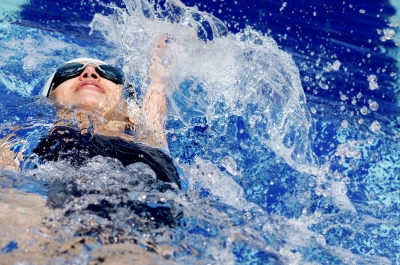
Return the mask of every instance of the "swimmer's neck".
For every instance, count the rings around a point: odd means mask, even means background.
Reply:
[[[123,110],[115,111],[110,112],[105,115],[98,111],[76,108],[61,108],[57,111],[57,115],[59,119],[54,125],[53,127],[64,126],[79,129],[82,134],[90,132],[107,136],[119,137],[131,140],[132,137],[124,133],[126,129],[127,125],[133,126],[133,122],[129,118],[128,116],[124,114]]]

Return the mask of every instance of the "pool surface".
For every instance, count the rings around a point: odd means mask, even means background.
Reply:
[[[239,0],[167,1],[129,0],[123,1],[7,0],[0,4],[0,96],[1,160],[6,165],[0,171],[0,255],[5,264],[400,264],[400,143],[399,93],[400,83],[400,3],[385,0],[371,1],[274,1],[270,0],[250,1]],[[170,155],[179,168],[183,189],[154,181],[151,169],[140,164],[125,167],[118,161],[105,157],[95,157],[82,167],[76,168],[64,161],[38,163],[32,151],[58,120],[56,105],[39,94],[49,75],[64,62],[77,57],[94,57],[122,67],[127,77],[125,97],[135,94],[140,105],[147,90],[152,48],[165,39],[167,47],[160,57],[169,70],[166,74],[168,106],[166,128]],[[21,162],[17,170],[13,169],[13,158]],[[9,159],[9,149],[21,155]]]

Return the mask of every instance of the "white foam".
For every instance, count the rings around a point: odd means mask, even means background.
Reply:
[[[189,189],[193,190],[197,184],[196,189],[198,189],[201,187],[209,190],[212,194],[214,196],[221,199],[225,203],[240,209],[246,205],[243,196],[243,188],[238,185],[233,179],[224,173],[220,171],[216,165],[209,161],[204,160],[196,156],[195,160],[195,164],[191,166],[189,165],[180,165],[184,170],[186,172],[186,176],[189,180]]]
[[[210,125],[215,119],[226,131],[227,117],[231,115],[242,116],[253,141],[270,148],[287,163],[298,171],[318,176],[320,184],[329,182],[319,167],[318,162],[312,150],[313,146],[311,135],[313,128],[313,122],[305,104],[305,97],[299,76],[299,72],[290,55],[279,49],[273,39],[249,28],[238,34],[228,34],[222,38],[215,33],[213,42],[205,42],[196,37],[197,24],[191,18],[192,13],[198,13],[208,18],[211,24],[217,21],[193,8],[185,8],[181,17],[176,18],[175,23],[157,20],[151,11],[147,19],[137,7],[128,14],[124,10],[116,9],[115,17],[97,14],[91,24],[92,32],[101,31],[108,41],[115,44],[125,61],[124,68],[130,78],[138,78],[144,81],[141,88],[144,95],[149,83],[149,71],[151,60],[150,52],[165,39],[169,40],[167,47],[160,56],[167,70],[166,75],[168,82],[167,90],[170,116],[180,120],[188,129],[192,116],[205,117]],[[215,163],[196,158],[197,169],[193,166],[182,166],[189,177],[191,188],[198,181],[214,195],[222,198],[226,202],[235,204],[242,196],[243,190],[224,173],[220,172]],[[347,196],[345,184],[339,180],[328,184],[329,189],[321,192],[326,196],[330,196],[340,210],[354,212],[355,208]],[[231,175],[241,175],[236,165],[241,158],[239,153],[221,157],[221,163]],[[192,83],[190,93],[182,92],[180,85],[189,79]],[[214,108],[215,102],[223,102],[227,108],[220,112]],[[137,1],[126,1],[127,6],[141,6]],[[186,108],[173,97],[174,93],[179,95]],[[199,94],[191,92],[200,86],[204,90]],[[339,70],[340,63],[335,61],[332,69]],[[229,152],[229,146],[221,146],[220,150]],[[248,108],[255,105],[256,110],[249,114]],[[182,3],[174,1],[175,5],[182,8]],[[319,184],[315,190],[321,189]],[[233,194],[229,189],[236,190]],[[208,175],[213,171],[213,176]]]
[[[144,95],[149,83],[150,53],[162,40],[167,38],[169,43],[160,56],[166,69],[168,102],[169,102],[169,114],[179,119],[187,126],[193,116],[205,117],[210,125],[215,120],[225,118],[213,107],[217,101],[225,103],[229,114],[243,117],[247,127],[254,140],[268,146],[293,167],[300,171],[316,171],[317,159],[313,153],[311,135],[313,123],[305,104],[305,97],[299,76],[299,72],[290,55],[279,49],[273,39],[249,28],[241,33],[224,35],[226,31],[221,22],[211,15],[200,12],[194,8],[183,8],[181,3],[175,0],[170,4],[182,9],[182,14],[175,14],[174,23],[157,20],[151,11],[146,19],[138,8],[143,4],[136,1],[125,1],[128,6],[137,8],[128,12],[117,8],[115,17],[97,14],[90,25],[93,32],[100,31],[108,41],[115,44],[124,60],[124,69],[128,74],[128,79],[138,78],[143,81],[142,91]],[[201,15],[213,28],[213,42],[205,42],[196,37],[201,27],[193,18],[193,14]],[[189,111],[181,108],[172,95],[182,93],[180,84],[192,79],[191,91],[200,85],[205,92],[201,94],[181,95]],[[253,105],[257,107],[251,117],[259,117],[255,120],[249,117],[248,108]]]

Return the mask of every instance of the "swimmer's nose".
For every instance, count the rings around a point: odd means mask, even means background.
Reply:
[[[81,81],[85,79],[93,79],[98,81],[100,78],[100,77],[96,71],[94,66],[90,65],[86,66],[85,70],[81,73],[80,78]]]

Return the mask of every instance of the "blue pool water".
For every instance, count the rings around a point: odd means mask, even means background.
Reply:
[[[13,260],[36,263],[33,256],[18,256],[18,252],[30,251],[43,256],[38,264],[73,264],[106,263],[118,258],[131,263],[142,254],[156,264],[176,263],[181,264],[398,264],[400,260],[400,211],[399,116],[400,4],[395,1],[289,1],[206,0],[202,1],[98,1],[80,2],[37,0],[0,3],[0,50],[1,132],[3,140],[12,133],[13,150],[25,154],[20,172],[1,170],[0,186],[4,189],[14,189],[31,194],[39,194],[50,202],[66,187],[79,195],[59,209],[41,215],[42,225],[53,231],[48,240],[64,245],[57,249],[41,242],[41,227],[30,228],[34,235],[24,242],[18,241],[18,232],[0,231],[0,255]],[[38,96],[47,78],[58,65],[72,58],[87,56],[99,58],[122,67],[139,100],[145,92],[152,44],[166,33],[173,41],[165,58],[173,65],[169,73],[167,135],[171,155],[180,166],[186,190],[164,192],[162,187],[140,182],[144,170],[123,167],[114,161],[99,157],[77,171],[62,161],[37,166],[27,158],[41,137],[45,136],[58,118],[52,102]],[[84,237],[83,248],[64,247]]]

